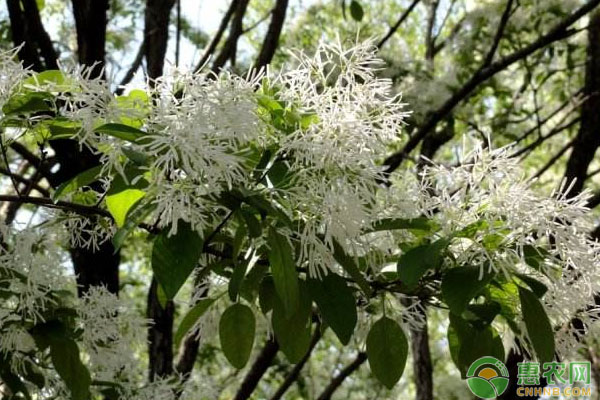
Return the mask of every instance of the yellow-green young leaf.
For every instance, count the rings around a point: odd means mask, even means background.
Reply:
[[[239,369],[244,368],[250,356],[253,346],[256,326],[254,314],[249,307],[239,303],[231,305],[222,315],[219,324],[219,332],[221,347],[224,354],[233,367]]]
[[[128,214],[132,207],[140,201],[144,197],[146,193],[142,190],[131,188],[133,189],[127,189],[111,195],[106,196],[106,203],[108,210],[113,217],[118,228],[122,228],[125,223]]]
[[[283,304],[287,317],[291,316],[298,307],[299,290],[298,287],[298,275],[296,271],[292,248],[286,238],[277,232],[275,228],[269,229],[268,241],[270,249],[268,256],[276,291]]]
[[[216,298],[208,298],[206,299],[202,299],[189,310],[183,318],[181,322],[178,327],[174,337],[175,348],[179,348],[180,343],[191,328],[193,327],[200,317],[202,317],[214,302],[215,302]]]
[[[324,320],[332,329],[340,340],[344,345],[348,344],[353,333],[357,322],[356,300],[351,289],[347,285],[345,280],[340,276],[331,272],[321,280],[319,279],[310,279],[307,281],[310,294],[312,298],[316,303]]]
[[[184,223],[180,223],[176,234],[168,236],[167,229],[157,236],[154,241],[152,253],[152,267],[155,277],[169,299],[173,298],[195,268],[202,253],[203,241],[197,232],[193,231],[189,224]]]
[[[50,355],[56,371],[65,383],[71,394],[71,399],[76,400],[87,400],[91,397],[89,389],[91,382],[91,378],[89,372],[85,366],[80,360],[78,347],[75,341],[65,338],[53,340],[50,345]]]
[[[78,189],[94,182],[99,178],[99,175],[102,169],[102,166],[97,166],[84,171],[79,174],[70,180],[60,185],[55,191],[52,196],[53,201],[57,201],[62,198],[66,195],[76,191]]]
[[[274,297],[273,302],[272,325],[274,333],[282,351],[290,363],[295,363],[299,362],[309,349],[311,338],[310,318],[311,314],[311,301],[307,292],[306,285],[301,281],[299,293],[300,294],[299,305],[290,316],[287,316],[281,300],[278,296]]]
[[[519,295],[523,317],[529,338],[532,344],[538,359],[541,363],[550,362],[554,357],[555,347],[553,330],[548,317],[542,304],[534,293],[527,289],[519,287]]]
[[[480,280],[480,267],[457,267],[448,270],[444,275],[442,279],[441,289],[444,300],[452,312],[459,315],[463,312],[471,300],[489,283],[493,275],[485,272]]]
[[[402,375],[405,367],[408,353],[408,341],[403,331],[396,321],[386,317],[383,317],[372,325],[367,337],[366,344],[367,357],[372,372],[380,382],[390,389],[396,384]]]

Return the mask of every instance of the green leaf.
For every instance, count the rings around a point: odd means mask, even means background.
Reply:
[[[90,184],[97,180],[102,169],[102,165],[100,165],[82,172],[70,180],[62,184],[56,189],[52,195],[52,199],[56,202],[68,194],[72,193],[80,188]]]
[[[545,294],[549,288],[545,284],[534,278],[530,276],[522,274],[517,273],[516,276],[522,281],[529,286],[529,287],[538,298],[542,298]]]
[[[353,19],[360,22],[363,19],[364,13],[363,7],[361,5],[357,0],[352,0],[350,4],[350,13]]]
[[[450,324],[448,328],[448,337],[449,347],[452,359],[464,378],[469,367],[474,361],[484,356],[492,356],[500,360],[504,360],[504,348],[501,339],[495,329],[490,325],[477,328],[455,314],[450,314]]]
[[[535,294],[527,289],[519,287],[519,295],[523,317],[529,338],[532,344],[538,359],[540,363],[550,362],[554,357],[555,348],[554,335],[549,319],[544,308]]]
[[[381,317],[371,328],[368,334],[366,342],[366,347],[367,357],[371,370],[378,380],[390,389],[396,384],[403,374],[408,354],[408,341],[403,331],[396,321],[386,317]]]
[[[119,228],[113,237],[112,242],[115,248],[115,251],[119,250],[123,245],[125,241],[129,236],[148,215],[154,210],[156,206],[152,204],[146,204],[140,207],[134,208],[128,212],[128,216],[123,226]]]
[[[271,276],[266,276],[261,282],[259,289],[259,304],[262,312],[265,314],[272,310],[275,301],[276,295],[276,291],[273,280]]]
[[[123,227],[129,213],[133,208],[146,194],[141,188],[147,187],[148,183],[143,179],[138,179],[135,185],[130,185],[125,182],[121,176],[117,176],[112,183],[105,200],[108,210],[113,217],[118,228]]]
[[[241,215],[244,220],[251,238],[255,238],[260,237],[262,233],[262,229],[260,221],[246,208],[242,207],[240,210]]]
[[[441,289],[444,300],[452,312],[459,315],[463,312],[471,300],[489,283],[493,275],[485,272],[480,280],[480,267],[467,267],[458,267],[449,269],[444,275],[442,279]]]
[[[321,280],[317,279],[310,279],[307,281],[310,294],[317,305],[324,320],[332,329],[340,340],[344,345],[348,344],[356,326],[357,322],[357,318],[356,301],[352,291],[347,285],[345,280],[340,276],[331,272]]]
[[[24,93],[18,93],[9,98],[2,108],[2,112],[6,115],[18,115],[31,114],[39,112],[50,111],[52,110],[51,102],[54,96],[48,92],[31,92],[29,91]]]
[[[249,260],[238,263],[234,263],[236,264],[234,268],[233,273],[229,282],[228,289],[229,296],[232,302],[237,301],[238,294],[244,278],[247,270],[248,266],[250,260]]]
[[[131,142],[138,142],[138,140],[147,136],[147,133],[137,128],[122,124],[114,123],[110,123],[99,126],[95,130],[95,132],[101,133]]]
[[[273,277],[274,285],[279,297],[282,299],[287,316],[290,316],[298,306],[299,291],[298,284],[298,275],[295,268],[295,264],[292,252],[292,248],[286,238],[277,232],[275,228],[269,229],[268,243],[270,248],[268,257]]]
[[[539,271],[540,270],[544,260],[548,256],[548,252],[544,249],[540,247],[536,247],[531,245],[525,245],[522,250],[525,262],[530,266],[535,269]]]
[[[202,239],[197,232],[193,231],[188,223],[180,223],[176,234],[168,236],[167,229],[157,236],[154,242],[152,252],[152,269],[158,282],[163,289],[168,299],[173,299],[181,287],[195,268],[202,253],[203,244]]]
[[[63,380],[71,393],[71,399],[76,400],[87,400],[91,397],[89,389],[91,382],[91,378],[89,372],[85,366],[80,360],[78,347],[75,341],[67,338],[60,338],[62,339],[52,340],[50,347],[50,353],[52,361],[56,371]]]
[[[346,253],[341,245],[333,238],[334,253],[333,255],[335,259],[340,265],[350,276],[367,296],[370,296],[372,292],[370,285],[359,269],[354,260],[348,255]]]
[[[295,363],[299,362],[309,349],[311,338],[310,318],[311,314],[311,301],[308,295],[306,286],[305,286],[303,280],[299,292],[300,296],[298,306],[291,315],[288,316],[281,300],[278,295],[273,298],[272,328],[282,351],[290,363]]]
[[[378,231],[398,230],[403,229],[410,230],[431,231],[437,229],[437,224],[431,220],[425,217],[420,217],[411,219],[389,218],[383,219],[374,223],[371,228],[367,229],[365,233],[377,232]]]
[[[219,332],[221,347],[227,359],[235,368],[240,369],[246,365],[251,353],[254,341],[256,324],[254,315],[252,311],[249,307],[239,303],[231,305],[222,315],[219,324]]]
[[[174,338],[175,348],[179,348],[181,342],[190,329],[195,325],[199,318],[203,316],[210,307],[216,300],[218,298],[208,298],[199,300],[193,307],[189,309],[185,316],[183,318],[176,331]]]
[[[436,242],[415,247],[403,254],[398,262],[397,267],[399,279],[410,288],[416,286],[423,275],[430,269],[437,269],[441,264],[443,260],[442,252],[447,246],[449,242],[445,239],[439,239]]]

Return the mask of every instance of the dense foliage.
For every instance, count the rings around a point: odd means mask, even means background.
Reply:
[[[357,378],[360,396],[375,396],[375,387],[406,395],[397,383],[414,361],[416,377],[423,350],[415,340],[433,324],[431,336],[449,352],[453,370],[442,367],[445,375],[464,377],[471,363],[484,355],[506,360],[511,355],[543,362],[581,357],[584,347],[592,354],[600,276],[600,248],[593,233],[597,221],[590,209],[598,196],[583,188],[594,153],[585,166],[583,179],[537,179],[550,169],[562,170],[564,162],[546,156],[587,114],[567,123],[580,100],[564,82],[586,80],[575,74],[574,59],[585,61],[585,51],[564,40],[580,32],[571,28],[595,6],[594,2],[490,2],[477,7],[467,2],[424,2],[433,17],[424,47],[416,30],[423,13],[410,13],[417,2],[318,2],[297,16],[279,44],[296,50],[276,53],[269,68],[235,67],[235,49],[230,71],[204,61],[201,69],[172,68],[168,73],[153,74],[149,63],[148,79],[116,89],[98,65],[57,64],[53,69],[23,65],[28,43],[0,54],[0,119],[3,181],[0,199],[9,208],[0,227],[0,392],[6,399],[107,399],[248,398],[265,374],[258,396],[280,399],[296,381],[298,398],[327,399],[365,360],[377,384],[364,374]],[[401,8],[406,35],[382,38],[380,27],[363,22]],[[299,372],[313,355],[324,376],[306,385]],[[18,161],[11,149],[36,168],[33,176],[13,173]],[[120,2],[114,18],[137,19],[136,6]],[[179,28],[189,41],[205,44],[206,38],[181,21]],[[96,279],[117,258],[117,281]],[[321,18],[325,32],[303,21]],[[470,27],[461,36],[445,23]],[[437,8],[446,6],[447,16],[436,23]],[[542,117],[541,102],[558,111]],[[253,19],[266,7],[257,5],[248,12]],[[260,42],[248,29],[248,47]],[[584,148],[574,138],[566,149]],[[119,256],[125,261],[119,285]],[[557,67],[549,71],[541,66],[546,60]],[[118,51],[122,41],[108,37]],[[437,51],[435,40],[447,36]],[[385,43],[398,53],[382,51]],[[94,272],[86,268],[95,256]],[[509,69],[519,60],[526,65]]]

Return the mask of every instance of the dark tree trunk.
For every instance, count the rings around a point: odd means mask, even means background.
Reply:
[[[73,10],[77,34],[78,58],[80,64],[93,67],[92,77],[104,76],[103,70],[105,63],[105,50],[107,18],[107,12],[109,8],[109,4],[108,0],[72,0]]]
[[[41,71],[45,69],[40,59],[30,26],[29,21],[26,17],[21,9],[20,0],[6,0],[11,27],[12,40],[15,46],[21,46],[18,52],[18,58],[22,61],[24,66],[31,68],[35,71]]]
[[[587,57],[583,95],[587,98],[581,108],[581,121],[579,131],[574,143],[572,151],[566,166],[565,177],[569,183],[576,180],[568,196],[575,196],[583,190],[589,166],[593,159],[597,149],[600,145],[600,29],[600,11],[595,11],[591,17],[588,30],[588,38]]]
[[[152,382],[156,377],[164,377],[173,374],[173,324],[175,307],[173,301],[168,301],[164,308],[160,304],[157,295],[158,283],[153,278],[148,295],[147,314],[151,324],[148,329],[149,373],[149,378]],[[145,56],[147,64],[147,73],[152,83],[156,79],[162,76],[169,36],[169,23],[171,10],[174,4],[174,0],[147,0],[146,6],[144,35],[145,45]],[[195,360],[195,355],[190,353],[183,355],[188,358],[193,356]]]
[[[237,51],[237,43],[240,37],[243,33],[243,18],[250,0],[234,0],[236,3],[236,7],[229,31],[229,35],[221,51],[216,57],[212,67],[212,71],[218,73],[222,67],[226,64],[227,60],[231,60],[231,64],[235,66],[235,62]]]
[[[174,4],[174,0],[147,0],[145,15],[145,20],[144,37],[146,41],[145,51],[148,75],[151,79],[155,79],[163,75],[163,70],[169,35],[169,24],[171,11]]]
[[[174,305],[173,301],[168,301],[164,308],[160,305],[157,294],[158,284],[153,278],[147,300],[147,314],[151,321],[151,325],[148,332],[149,350],[149,378],[151,382],[158,377],[164,377],[173,373],[173,332]]]
[[[256,68],[260,69],[271,63],[273,57],[278,46],[279,40],[285,19],[287,7],[288,7],[288,0],[277,0],[269,27],[256,62]]]

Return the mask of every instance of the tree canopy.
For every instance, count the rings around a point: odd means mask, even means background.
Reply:
[[[0,392],[1,399],[358,399],[375,398],[458,399],[472,396],[465,380],[474,361],[491,356],[507,365],[501,399],[517,398],[518,363],[589,360],[596,380],[600,375],[600,352],[596,339],[600,284],[599,164],[594,157],[600,141],[600,0],[364,0],[191,2],[179,0],[6,0],[0,30]]]

